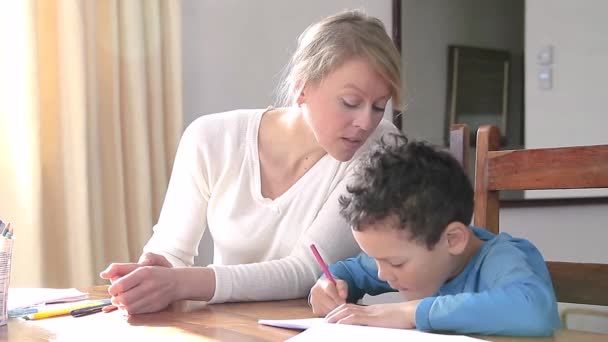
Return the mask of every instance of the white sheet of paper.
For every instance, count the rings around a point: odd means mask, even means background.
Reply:
[[[314,324],[323,323],[325,319],[321,318],[308,318],[306,319],[299,319],[277,320],[268,320],[262,319],[257,322],[260,324],[291,329],[306,330]]]
[[[400,329],[392,329],[373,327],[350,325],[325,323],[324,318],[309,318],[305,319],[269,320],[262,319],[257,322],[260,324],[290,329],[307,330],[288,340],[293,342],[316,341],[325,341],[348,340],[349,342],[358,341],[369,341],[373,339],[379,339],[383,341],[405,341],[409,340],[413,341],[430,342],[461,342],[482,341],[482,340],[461,335],[450,335],[427,333],[416,330]]]
[[[82,292],[74,288],[59,289],[53,288],[9,288],[7,303],[7,309],[10,310],[43,304],[47,303],[68,302],[82,300],[88,298],[88,293]]]
[[[312,325],[309,329],[287,340],[291,342],[320,341],[347,341],[351,342],[364,341],[380,341],[384,342],[397,341],[401,342],[406,341],[429,342],[465,342],[482,341],[482,340],[470,337],[459,335],[447,335],[428,333],[415,330],[401,329],[393,329],[363,326],[340,324],[321,323]]]

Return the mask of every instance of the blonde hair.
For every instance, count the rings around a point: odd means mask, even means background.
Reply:
[[[319,82],[326,76],[347,61],[356,58],[362,58],[370,63],[389,85],[394,110],[401,110],[401,73],[400,69],[401,61],[399,52],[387,33],[384,25],[379,19],[369,16],[358,10],[350,10],[326,18],[310,26],[299,36],[297,48],[285,70],[285,75],[279,91],[280,104],[289,106],[294,103],[301,90],[306,84]]]

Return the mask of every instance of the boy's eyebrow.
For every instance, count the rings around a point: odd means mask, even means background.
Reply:
[[[379,258],[374,258],[379,261],[384,261],[389,262],[394,260],[391,259],[396,259],[400,258],[396,256],[391,257],[390,255],[389,257]]]

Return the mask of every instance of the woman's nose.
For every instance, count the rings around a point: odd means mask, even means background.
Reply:
[[[353,123],[354,126],[359,128],[365,131],[373,130],[374,128],[374,120],[373,116],[374,114],[372,109],[370,108],[365,108],[358,112],[356,117]]]

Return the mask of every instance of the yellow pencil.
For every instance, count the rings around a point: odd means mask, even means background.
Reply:
[[[73,310],[83,308],[94,306],[106,303],[109,304],[111,300],[106,299],[104,300],[96,300],[84,302],[77,303],[73,305],[68,306],[52,310],[49,310],[35,313],[24,316],[28,320],[35,320],[53,317],[67,315]]]

